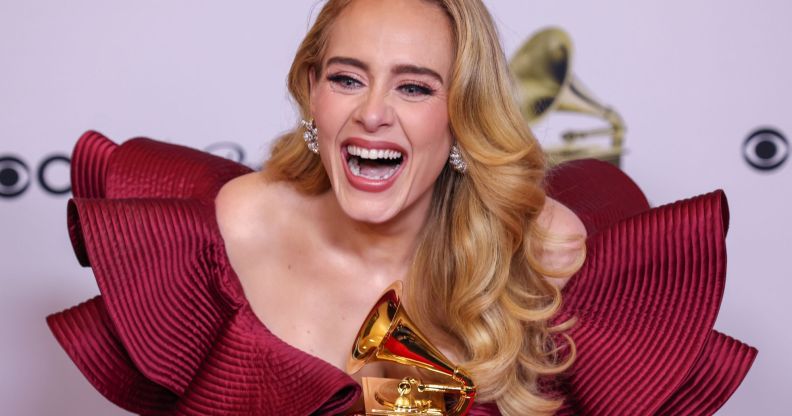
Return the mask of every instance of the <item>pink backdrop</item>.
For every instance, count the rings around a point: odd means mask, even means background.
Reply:
[[[0,250],[3,285],[0,296],[0,401],[5,415],[124,414],[95,392],[61,351],[45,326],[43,317],[98,293],[89,270],[81,269],[71,253],[65,226],[66,196],[56,193],[68,185],[68,165],[56,157],[68,154],[76,138],[86,129],[96,129],[117,140],[143,135],[202,148],[221,144],[217,152],[229,156],[238,154],[223,142],[237,143],[245,153],[245,163],[257,165],[266,157],[269,141],[296,121],[283,85],[295,47],[308,25],[316,0],[280,2],[243,1],[225,2],[174,0],[128,2],[31,0],[23,2],[0,1],[0,161],[2,192],[18,192],[28,182],[28,188],[15,197],[0,197]],[[599,97],[619,109],[629,125],[623,167],[643,188],[654,205],[723,187],[729,198],[732,216],[729,238],[729,278],[718,328],[760,348],[760,356],[744,383],[720,414],[789,414],[787,374],[792,374],[792,333],[782,330],[790,320],[788,296],[792,291],[787,264],[791,256],[792,218],[786,211],[792,202],[792,169],[789,162],[770,172],[756,171],[743,160],[742,144],[752,130],[768,126],[790,136],[792,127],[788,101],[792,93],[792,24],[792,3],[785,1],[698,1],[634,2],[619,0],[569,3],[492,0],[488,2],[498,21],[506,50],[510,53],[535,30],[552,24],[565,28],[576,42],[575,71]],[[596,125],[598,121],[556,116],[534,129],[541,140],[549,145],[568,125]]]

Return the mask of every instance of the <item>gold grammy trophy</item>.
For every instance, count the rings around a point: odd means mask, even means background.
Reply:
[[[421,334],[404,310],[401,302],[402,284],[398,280],[385,291],[369,313],[355,340],[347,367],[347,373],[352,374],[360,370],[365,364],[378,361],[390,362],[422,369],[449,380],[449,384],[429,384],[415,378],[407,377],[400,380],[364,377],[362,385],[367,415],[438,415],[461,416],[466,414],[472,405],[477,389],[467,373],[454,365]]]
[[[572,41],[563,30],[556,28],[549,28],[536,33],[523,44],[511,60],[510,67],[516,81],[522,114],[531,125],[537,122],[553,111],[587,114],[601,118],[609,123],[611,127],[581,131],[569,131],[562,134],[564,145],[546,150],[552,165],[569,160],[584,158],[597,158],[619,166],[623,148],[625,125],[620,115],[612,108],[602,104],[594,98],[572,72]],[[579,144],[579,139],[592,136],[611,136],[611,147],[604,149],[593,145],[586,146]]]

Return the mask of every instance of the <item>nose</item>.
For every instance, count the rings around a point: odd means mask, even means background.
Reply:
[[[372,89],[362,99],[356,111],[355,115],[357,122],[361,124],[367,132],[374,132],[383,127],[390,126],[394,119],[393,109],[388,102],[387,93]]]

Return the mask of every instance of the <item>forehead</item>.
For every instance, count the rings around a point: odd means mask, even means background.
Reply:
[[[453,55],[452,32],[447,15],[440,7],[423,0],[355,0],[338,17],[331,27],[325,56],[325,60],[334,56],[354,57],[372,66],[387,66],[395,64],[412,64],[429,67],[444,75],[450,71]]]

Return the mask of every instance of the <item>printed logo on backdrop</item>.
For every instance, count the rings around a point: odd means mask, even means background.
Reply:
[[[22,196],[30,187],[32,183],[37,182],[46,193],[53,195],[59,195],[68,194],[71,190],[69,178],[69,169],[70,159],[64,154],[53,154],[46,157],[36,166],[32,168],[20,157],[13,155],[0,155],[0,198],[16,198]]]
[[[36,165],[31,166],[19,155],[6,153],[0,155],[0,199],[12,199],[21,197],[27,192],[31,190],[31,185],[36,184],[44,192],[55,197],[71,194],[70,171],[70,158],[64,153],[54,153],[47,156]],[[207,146],[203,151],[244,164],[246,153],[240,144],[232,142],[219,142]]]
[[[787,161],[789,154],[789,144],[785,136],[778,130],[771,128],[760,128],[749,134],[743,144],[742,150],[745,161],[752,167],[757,170],[766,172],[775,170],[781,167]]]
[[[10,155],[0,156],[0,196],[7,198],[12,198],[20,195],[26,191],[30,184],[30,178],[29,169],[26,163],[19,158]]]
[[[245,152],[242,146],[233,142],[219,142],[208,146],[204,150],[209,153],[240,163],[244,163],[245,157]]]

